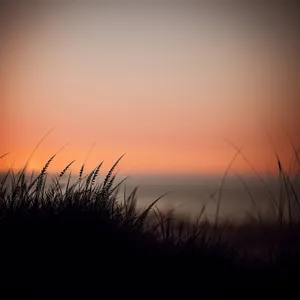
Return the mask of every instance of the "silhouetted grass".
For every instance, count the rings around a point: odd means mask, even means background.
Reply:
[[[114,164],[102,181],[97,180],[102,162],[89,174],[84,175],[85,163],[81,168],[76,181],[71,183],[71,162],[47,185],[47,171],[56,154],[49,159],[38,175],[29,177],[26,172],[27,162],[24,168],[16,174],[10,169],[0,183],[0,189],[1,285],[6,286],[41,287],[45,285],[59,286],[68,283],[74,284],[92,284],[102,292],[107,291],[109,283],[116,288],[120,282],[128,284],[133,291],[136,286],[142,286],[146,289],[151,289],[171,283],[170,289],[181,286],[197,291],[215,286],[210,292],[224,292],[227,288],[246,287],[270,288],[276,286],[291,288],[296,281],[300,255],[299,196],[295,187],[300,173],[287,174],[277,154],[277,160],[281,191],[278,199],[270,191],[265,182],[238,148],[237,152],[224,175],[219,192],[215,222],[211,224],[204,217],[205,205],[194,222],[176,219],[172,212],[164,213],[157,209],[156,204],[164,195],[155,200],[144,211],[138,211],[136,207],[138,187],[128,195],[120,196],[119,190],[124,180],[118,182],[114,171],[122,156]],[[248,192],[256,214],[251,222],[239,225],[218,221],[222,189],[229,169],[237,155],[242,155],[252,168],[268,191],[270,199],[276,209],[277,223],[269,223],[263,219],[256,207],[255,200],[243,179],[239,177]],[[300,166],[298,153],[295,149],[295,165]],[[62,187],[61,181],[64,176],[68,177],[66,186]]]

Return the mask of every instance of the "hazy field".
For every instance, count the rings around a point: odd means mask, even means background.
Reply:
[[[186,218],[193,221],[205,206],[204,216],[211,221],[215,220],[217,203],[220,199],[220,219],[240,223],[257,220],[257,212],[264,221],[276,221],[277,215],[274,200],[279,202],[282,184],[278,176],[268,177],[263,177],[264,182],[254,176],[239,176],[228,175],[221,190],[220,187],[222,182],[223,176],[185,175],[131,175],[127,177],[121,174],[115,178],[117,182],[126,179],[120,188],[118,195],[120,199],[124,199],[124,193],[128,195],[137,187],[137,209],[143,209],[148,206],[156,199],[160,196],[166,193],[156,205],[159,209],[165,213],[172,211],[174,215],[180,218]],[[51,184],[52,180],[56,175],[50,173],[47,178],[47,182],[46,186]],[[62,189],[66,186],[68,178],[64,178],[60,181]],[[296,181],[294,187],[298,194],[300,191],[300,183]],[[77,181],[77,176],[71,176],[71,182],[73,183]],[[98,178],[101,181],[106,177],[100,174]],[[5,175],[2,172],[0,179]]]

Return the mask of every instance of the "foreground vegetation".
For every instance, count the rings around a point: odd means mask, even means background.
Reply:
[[[199,212],[199,218],[192,223],[184,220],[174,220],[171,214],[164,214],[157,209],[156,204],[163,195],[142,211],[136,210],[137,189],[121,198],[119,190],[124,181],[118,182],[114,171],[121,158],[115,163],[101,183],[98,178],[102,163],[97,166],[91,173],[84,175],[84,164],[75,183],[71,183],[71,163],[47,185],[47,171],[55,155],[49,159],[38,176],[27,176],[26,167],[16,174],[10,169],[0,183],[0,222],[1,286],[36,287],[65,285],[69,282],[73,285],[90,284],[105,292],[111,284],[116,287],[125,283],[131,290],[141,286],[147,290],[159,287],[168,287],[171,293],[174,288],[184,287],[191,291],[208,290],[212,294],[239,287],[246,288],[286,288],[290,289],[295,286],[298,280],[298,269],[300,261],[300,231],[298,219],[300,210],[299,196],[295,185],[298,181],[298,172],[288,176],[278,158],[279,176],[283,187],[278,198],[270,193],[277,215],[277,223],[266,223],[257,211],[257,221],[237,226],[218,221],[218,210],[221,204],[220,197],[217,207],[216,220],[213,224],[203,218],[204,208]],[[295,152],[295,166],[300,166],[298,152]],[[61,182],[63,177],[68,177],[67,184],[63,189]]]

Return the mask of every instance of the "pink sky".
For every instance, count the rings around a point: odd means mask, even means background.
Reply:
[[[122,154],[127,152],[119,168],[126,173],[223,173],[235,152],[223,139],[227,138],[243,148],[246,155],[260,171],[274,171],[274,154],[266,133],[270,133],[276,148],[286,162],[290,158],[291,150],[285,131],[289,133],[295,144],[299,146],[297,112],[299,66],[293,31],[282,27],[282,31],[255,27],[255,19],[244,20],[240,14],[214,10],[145,8],[99,7],[71,5],[62,9],[46,9],[21,15],[16,22],[9,21],[1,35],[0,89],[1,103],[1,153],[11,152],[10,156],[1,162],[0,170],[12,165],[17,169],[22,166],[39,140],[51,127],[55,128],[35,154],[29,166],[40,170],[47,159],[67,142],[70,142],[53,163],[53,170],[61,169],[70,161],[76,158],[75,169],[79,169],[91,147],[95,143],[88,158],[88,168],[92,168],[104,159],[108,168]],[[240,159],[234,165],[238,171],[249,172],[249,167]]]

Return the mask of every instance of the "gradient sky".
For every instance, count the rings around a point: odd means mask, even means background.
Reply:
[[[86,4],[80,1],[66,1],[64,5],[52,5],[3,7],[1,18],[0,80],[1,122],[1,153],[12,152],[9,156],[1,162],[0,170],[10,166],[21,168],[40,138],[51,128],[55,128],[38,149],[29,165],[30,168],[41,169],[48,158],[65,144],[69,143],[53,162],[52,170],[62,169],[70,160],[77,159],[73,169],[79,169],[88,154],[87,167],[92,168],[103,159],[107,168],[122,154],[127,152],[119,168],[126,173],[223,173],[234,154],[234,149],[225,142],[224,137],[245,148],[244,153],[260,171],[271,171],[275,168],[273,151],[267,133],[271,135],[274,145],[285,162],[290,158],[291,150],[286,131],[299,147],[298,131],[299,66],[298,24],[291,9],[265,5],[238,7],[233,5],[205,6],[199,1],[179,1],[176,5],[170,1],[160,4],[123,5],[119,2]],[[240,171],[249,172],[249,167],[239,158],[233,167]]]

